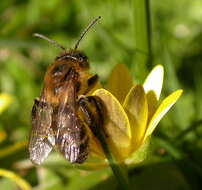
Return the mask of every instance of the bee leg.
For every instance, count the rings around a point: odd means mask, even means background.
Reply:
[[[104,105],[99,97],[95,96],[90,96],[86,97],[82,97],[80,98],[78,104],[79,102],[79,111],[81,116],[84,121],[90,128],[95,136],[98,136],[99,131],[97,130],[101,130],[103,129],[104,121],[104,113],[105,113],[104,109]]]
[[[90,88],[92,88],[97,82],[99,78],[97,74],[96,74],[92,76],[87,80],[88,86]]]
[[[87,87],[88,85],[87,90],[83,93],[86,94],[92,89],[93,89],[93,88],[96,84],[97,83],[99,78],[97,74],[96,74],[92,76],[87,80]]]

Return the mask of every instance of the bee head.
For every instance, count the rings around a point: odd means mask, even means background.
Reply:
[[[79,68],[86,70],[84,69],[89,69],[88,57],[82,52],[81,52],[77,50],[70,50],[69,52],[65,52],[65,53],[61,55],[56,58],[57,61],[69,60],[73,62],[79,66],[77,67],[81,67]]]

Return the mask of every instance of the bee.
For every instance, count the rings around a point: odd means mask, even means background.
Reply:
[[[83,32],[77,42],[74,48],[67,51],[63,46],[41,34],[34,34],[34,36],[44,39],[50,42],[61,49],[62,49],[63,53],[56,57],[54,63],[49,66],[44,78],[44,86],[40,95],[40,97],[35,99],[31,114],[32,122],[32,128],[29,145],[30,160],[35,164],[41,164],[47,157],[52,150],[54,148],[63,154],[65,158],[71,163],[82,163],[87,159],[89,152],[89,137],[83,120],[79,115],[79,111],[82,111],[86,117],[85,122],[89,125],[93,126],[94,124],[95,117],[99,117],[97,113],[93,116],[91,107],[98,107],[98,111],[100,105],[96,98],[91,96],[85,97],[88,93],[98,82],[98,75],[91,75],[88,73],[89,67],[88,57],[82,52],[77,49],[80,42],[87,32],[101,17],[98,17],[92,21]]]

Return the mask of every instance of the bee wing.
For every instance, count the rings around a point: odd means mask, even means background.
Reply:
[[[87,157],[88,153],[88,136],[87,136],[85,127],[79,118],[77,114],[76,91],[76,84],[77,80],[75,75],[73,74],[69,76],[69,77],[62,92],[60,100],[60,104],[58,108],[57,121],[56,142],[56,144],[59,150],[70,163],[81,163],[85,161]]]
[[[85,161],[88,155],[89,149],[88,151],[89,140],[87,135],[86,134],[85,125],[84,127],[80,121],[75,119],[75,124],[71,124],[71,126],[65,125],[70,121],[66,120],[62,120],[65,122],[61,122],[61,120],[58,124],[59,128],[58,130],[58,134],[57,138],[56,143],[60,152],[63,154],[66,159],[70,161],[70,163],[81,163]]]
[[[51,151],[53,146],[55,145],[55,137],[53,131],[51,127],[52,121],[52,114],[53,110],[51,106],[47,102],[39,100],[35,100],[35,102],[32,109],[32,126],[33,126],[30,139],[29,146],[30,159],[33,163],[37,164],[41,164]]]

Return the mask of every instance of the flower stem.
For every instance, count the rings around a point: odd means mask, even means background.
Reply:
[[[110,166],[112,170],[114,175],[118,182],[120,186],[120,189],[125,190],[130,190],[128,178],[128,174],[126,168],[118,164],[111,152],[109,148],[107,143],[106,142],[105,135],[103,131],[99,130],[98,134],[97,135],[103,149],[108,160]]]

